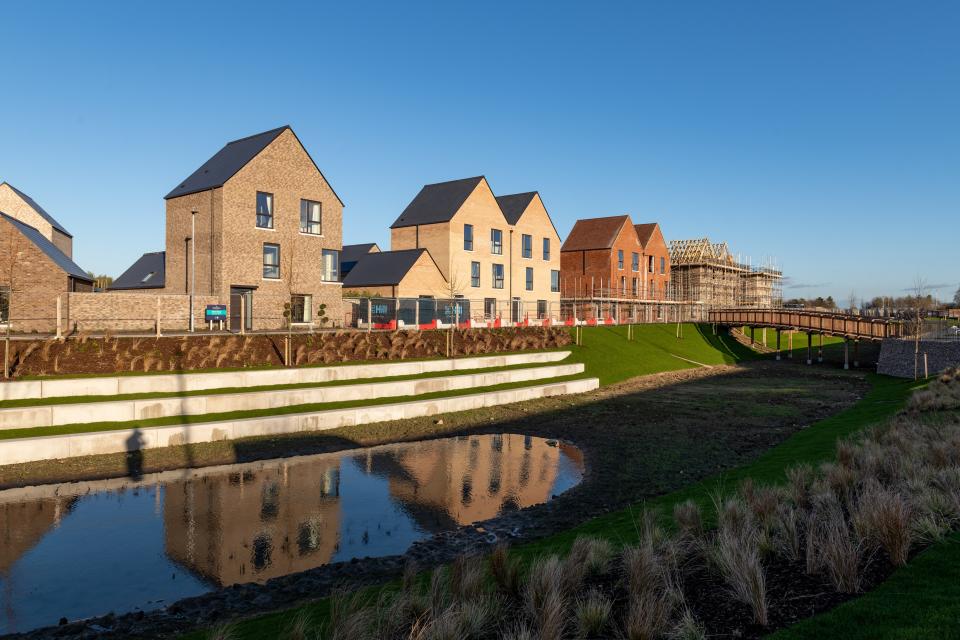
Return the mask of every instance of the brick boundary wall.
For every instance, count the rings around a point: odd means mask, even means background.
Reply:
[[[916,344],[911,340],[886,339],[882,344],[877,370],[881,374],[904,378],[914,378],[915,354]],[[935,375],[950,367],[960,366],[960,341],[921,341],[918,373],[921,378],[924,374],[924,353],[927,357],[929,375]]]
[[[95,293],[69,293],[69,313],[66,323],[70,330],[85,331],[155,331],[159,305],[161,330],[187,330],[189,323],[189,296],[165,294],[157,295],[142,294],[134,295],[123,292],[99,292]],[[207,304],[226,304],[216,296],[195,296],[194,322],[200,327],[204,321],[204,309]]]

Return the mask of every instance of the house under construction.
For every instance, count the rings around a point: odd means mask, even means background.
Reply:
[[[747,307],[758,308],[772,308],[782,306],[782,273],[774,264],[772,260],[760,266],[754,266],[734,257],[726,243],[712,243],[706,238],[687,240],[674,240],[670,242],[671,285],[677,300],[702,302],[707,308]]]

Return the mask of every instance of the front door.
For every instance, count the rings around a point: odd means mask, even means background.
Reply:
[[[236,332],[240,332],[241,316],[243,316],[244,331],[251,331],[253,326],[252,318],[253,312],[253,290],[249,288],[239,287],[231,287],[230,296],[230,330]],[[241,307],[243,311],[241,315]]]

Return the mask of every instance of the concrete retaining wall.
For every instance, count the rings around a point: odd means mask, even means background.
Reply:
[[[26,428],[100,422],[123,422],[181,415],[195,415],[277,408],[308,404],[351,401],[389,397],[412,396],[445,391],[486,387],[503,384],[555,378],[583,373],[583,364],[568,364],[453,376],[446,376],[389,382],[238,393],[95,402],[0,409],[0,429]]]
[[[125,429],[113,431],[18,439],[0,441],[0,465],[111,453],[241,438],[326,430],[342,427],[470,410],[553,396],[590,391],[599,387],[598,378],[578,380],[453,397],[288,415],[169,426]]]
[[[916,344],[909,340],[889,339],[883,341],[877,368],[878,373],[903,378],[913,378],[915,374],[915,356]],[[918,374],[921,378],[924,374],[924,354],[926,354],[929,374],[934,375],[948,368],[960,366],[960,341],[920,341],[920,348]]]
[[[19,381],[0,384],[0,400],[27,399],[79,396],[105,396],[142,393],[172,393],[223,388],[237,388],[272,385],[316,383],[344,380],[413,375],[434,372],[489,368],[526,364],[542,364],[560,361],[570,355],[568,351],[553,351],[439,360],[406,361],[361,365],[342,365],[285,369],[245,370],[224,372],[107,377],[93,377]]]

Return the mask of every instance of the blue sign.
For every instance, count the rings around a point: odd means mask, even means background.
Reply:
[[[218,322],[227,318],[227,309],[226,305],[207,305],[205,309],[205,320],[208,322]]]

